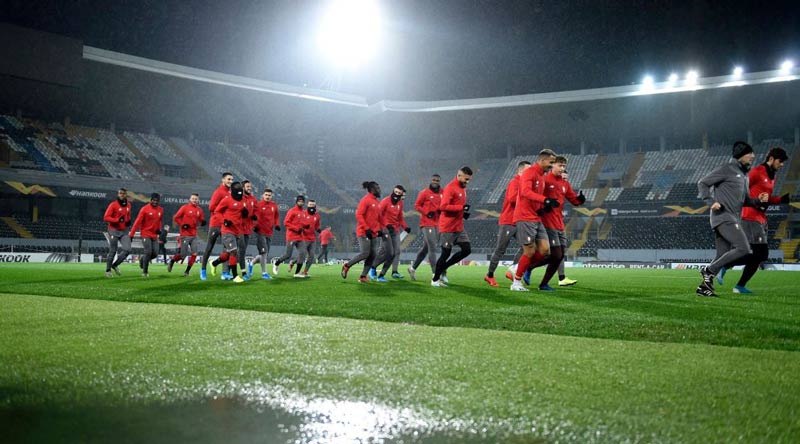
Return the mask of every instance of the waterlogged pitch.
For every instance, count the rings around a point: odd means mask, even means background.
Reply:
[[[757,295],[735,295],[729,290],[740,272],[730,272],[717,300],[693,295],[699,277],[695,271],[649,270],[567,270],[579,284],[550,293],[512,293],[506,288],[492,289],[482,282],[482,267],[453,268],[448,289],[429,287],[430,271],[420,270],[419,281],[359,284],[353,276],[343,282],[338,267],[313,267],[310,280],[292,279],[285,271],[272,281],[255,280],[242,284],[186,278],[154,264],[149,280],[139,277],[135,266],[123,268],[123,277],[105,279],[101,265],[5,265],[0,277],[0,426],[9,442],[109,441],[128,442],[793,442],[800,433],[800,379],[800,291],[792,272],[760,272],[749,285]]]

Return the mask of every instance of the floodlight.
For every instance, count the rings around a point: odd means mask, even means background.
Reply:
[[[786,75],[790,74],[792,70],[794,67],[794,63],[790,60],[785,60],[781,65],[780,70],[781,74]]]
[[[733,71],[733,75],[732,73],[733,78],[737,79],[741,79],[741,78],[743,74],[743,68],[740,66],[736,66]]]
[[[370,0],[335,0],[331,1],[321,22],[317,36],[317,42],[324,55],[337,65],[347,67],[354,67],[369,59],[374,52],[380,40],[381,18],[376,1]]]

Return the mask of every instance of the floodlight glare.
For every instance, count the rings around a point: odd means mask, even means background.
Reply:
[[[337,65],[348,67],[354,67],[369,59],[374,52],[380,40],[381,18],[376,1],[370,0],[332,0],[329,5],[320,25],[317,37],[317,42],[324,55]]]
[[[739,79],[742,77],[743,73],[743,68],[740,66],[736,66],[733,71],[733,74],[732,74],[735,79]]]
[[[790,60],[785,60],[781,65],[781,69],[780,67],[781,74],[782,74],[786,75],[791,73],[791,72],[794,67],[794,63]]]
[[[652,76],[648,75],[646,75],[643,79],[642,84],[642,88],[648,90],[653,88],[654,86],[654,80]]]
[[[679,77],[677,73],[671,73],[669,77],[668,78],[668,82],[670,85],[674,85],[677,81]]]
[[[689,71],[688,71],[685,78],[686,84],[691,85],[697,84],[697,80],[699,76],[696,70],[691,70]]]

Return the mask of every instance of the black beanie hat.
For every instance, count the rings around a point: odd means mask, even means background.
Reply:
[[[160,200],[160,194],[158,193],[152,193],[150,197],[151,200]]]
[[[739,159],[745,155],[754,152],[753,148],[747,143],[742,141],[738,141],[734,143],[732,151],[732,158]]]
[[[301,201],[305,202],[305,196],[301,195],[297,195],[299,196],[296,196],[296,203]]]

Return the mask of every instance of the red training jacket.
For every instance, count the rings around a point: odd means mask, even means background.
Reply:
[[[163,213],[163,207],[159,206],[154,206],[148,203],[145,206],[141,208],[135,221],[129,233],[131,238],[133,239],[137,231],[141,230],[141,234],[142,238],[155,239],[158,237],[157,231],[163,227],[162,221]]]
[[[366,232],[369,228],[374,234],[374,236],[378,236],[382,228],[382,219],[380,215],[379,202],[377,198],[372,193],[367,193],[360,201],[357,207],[355,216],[357,224],[356,233],[358,237],[366,236]]]
[[[396,204],[392,204],[391,195],[380,201],[379,208],[381,215],[383,224],[387,227],[391,225],[395,232],[399,232],[408,227],[404,219],[403,210],[403,199],[400,199]]]
[[[439,219],[442,194],[434,192],[428,187],[420,192],[415,202],[415,210],[421,214],[420,223],[420,227],[437,227]],[[432,219],[427,217],[428,212],[434,212],[435,214]]]
[[[272,236],[273,234],[274,227],[278,227],[280,223],[280,214],[278,205],[273,201],[268,202],[263,199],[257,203],[255,209],[255,213],[258,219],[255,224],[258,229],[258,234],[268,236]]]
[[[216,207],[216,210],[220,217],[221,232],[224,234],[243,235],[244,231],[242,211],[246,206],[244,198],[240,201],[235,200],[232,196],[228,195],[223,198]],[[232,224],[229,228],[224,225],[224,220],[228,220],[232,222]]]
[[[199,205],[195,205],[191,203],[184,204],[173,217],[173,221],[181,228],[179,233],[181,237],[196,237],[198,226],[205,218],[203,210]],[[187,229],[182,228],[185,223],[191,226]]]
[[[544,176],[545,184],[544,196],[553,199],[557,199],[560,204],[560,208],[556,208],[542,216],[542,220],[543,224],[547,229],[563,231],[565,228],[563,217],[562,209],[564,205],[565,199],[575,206],[581,205],[577,198],[578,195],[574,191],[568,181],[562,177],[557,177],[551,173]]]
[[[214,192],[211,197],[209,204],[209,209],[211,218],[209,223],[211,227],[221,227],[223,222],[223,218],[217,213],[216,208],[224,197],[230,195],[230,189],[223,184],[221,184]]]
[[[128,201],[126,207],[119,204],[118,200],[113,200],[108,206],[104,216],[103,220],[108,223],[108,229],[113,230],[122,231],[126,230],[131,220],[132,205],[130,201]],[[124,217],[123,222],[119,222],[120,217]]]
[[[761,164],[751,170],[749,174],[749,185],[750,197],[757,198],[760,193],[767,193],[770,195],[768,203],[775,204],[780,204],[780,196],[772,196],[774,188],[775,179],[770,179],[767,173],[767,167],[763,164]],[[763,224],[767,222],[766,216],[766,212],[754,207],[748,207],[746,206],[742,208],[742,219],[757,222]]]
[[[251,219],[255,214],[255,209],[258,201],[255,196],[244,193],[242,201],[245,205],[248,211],[248,217],[242,219],[243,232],[242,234],[248,235],[252,233],[253,228],[256,222]]]
[[[542,208],[545,199],[544,192],[545,183],[544,178],[544,173],[538,163],[534,163],[531,167],[526,169],[519,178],[519,190],[515,207],[513,220],[515,224],[520,221],[531,222],[542,222],[536,211]]]
[[[466,188],[462,188],[456,176],[444,189],[440,206],[441,214],[439,220],[439,232],[444,233],[448,232],[450,233],[464,231],[463,214],[463,208],[467,201]]]
[[[327,245],[329,244],[331,240],[335,239],[335,237],[330,229],[326,228],[320,233],[320,241],[321,245]]]
[[[508,183],[503,201],[501,213],[498,223],[500,225],[514,225],[514,209],[516,205],[517,196],[519,188],[519,181],[520,175],[516,174]]]
[[[305,220],[303,214],[307,212],[303,208],[298,208],[296,205],[287,211],[284,220],[284,225],[286,229],[286,242],[299,241],[303,240],[302,234],[304,230]]]
[[[308,229],[304,229],[302,236],[303,241],[310,242],[314,242],[316,239],[316,230],[320,229],[320,216],[318,212],[312,215],[306,211],[304,217],[304,223],[310,226]]]

